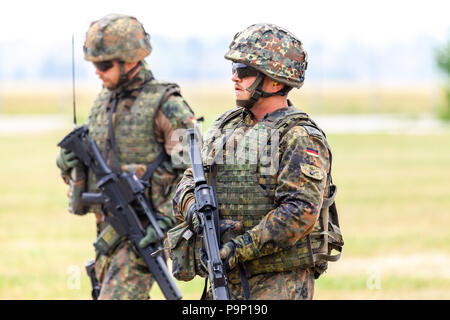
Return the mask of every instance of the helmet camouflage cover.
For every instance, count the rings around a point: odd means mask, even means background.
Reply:
[[[301,41],[288,31],[273,24],[254,24],[243,31],[236,34],[229,47],[228,51],[225,55],[226,59],[253,67],[273,79],[290,86],[300,88],[304,81],[304,77],[307,66],[307,54],[303,49]]]
[[[126,62],[137,62],[142,60],[151,53],[152,48],[150,43],[149,36],[145,31],[141,23],[135,17],[118,14],[110,14],[97,21],[92,22],[86,34],[86,38],[84,46],[84,58],[92,62],[112,60],[120,60]]]

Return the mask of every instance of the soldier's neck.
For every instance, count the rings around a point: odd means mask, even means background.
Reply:
[[[139,89],[145,80],[150,77],[147,73],[145,69],[140,66],[131,74],[129,76],[127,81],[112,89],[112,91],[118,94],[128,91],[136,90]]]
[[[250,110],[254,117],[256,122],[260,121],[266,114],[270,114],[276,110],[288,107],[287,98],[286,96],[271,96],[273,97],[263,98],[259,99],[255,104]]]

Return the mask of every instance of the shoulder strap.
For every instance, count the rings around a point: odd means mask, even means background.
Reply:
[[[181,95],[179,86],[177,84],[173,83],[164,84],[165,87],[164,90],[158,99],[156,103],[156,107],[155,112],[158,112],[161,107],[167,100],[170,96],[176,94]],[[145,87],[153,85],[151,81],[149,81],[147,86]]]
[[[233,109],[224,114],[222,119],[219,118],[218,121],[220,120],[219,129],[223,128],[226,124],[227,123],[238,116],[242,113],[243,109],[242,107],[237,107]]]
[[[161,152],[160,153],[155,159],[155,160],[148,165],[146,170],[141,180],[145,181],[149,181],[152,177],[157,168],[160,166],[163,161],[169,158],[169,156],[166,151],[164,147],[163,147]]]
[[[170,157],[167,153],[164,146],[162,146],[162,150],[158,156],[147,166],[147,169],[142,178],[143,181],[149,181],[152,177],[157,168],[160,166],[162,162]],[[157,113],[170,96],[174,94],[180,94],[180,90],[177,84],[171,83],[165,87],[164,92],[162,93],[157,101],[157,105],[155,111]]]

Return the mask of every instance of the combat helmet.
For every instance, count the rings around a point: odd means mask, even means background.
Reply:
[[[119,14],[109,14],[99,20],[92,22],[87,32],[83,49],[84,51],[84,58],[89,61],[94,62],[113,60],[117,60],[130,63],[134,62],[138,62],[142,60],[151,53],[152,49],[149,36],[145,31],[142,25],[135,17]]]
[[[273,24],[255,24],[236,34],[227,51],[225,58],[236,63],[241,63],[254,68],[271,78],[288,86],[298,88],[302,87],[305,77],[305,71],[307,68],[307,55],[302,46],[302,42],[296,38],[293,34],[288,31]]]

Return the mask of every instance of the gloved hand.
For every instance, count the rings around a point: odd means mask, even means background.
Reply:
[[[233,269],[239,262],[243,262],[254,259],[259,256],[260,253],[256,246],[253,242],[251,235],[246,231],[245,233],[234,238],[224,244],[220,250],[220,257],[224,264],[224,267],[228,270]]]
[[[236,247],[233,241],[228,241],[230,242],[225,243],[221,249],[220,250],[220,257],[224,265],[226,271],[231,270],[237,265],[238,261],[238,257],[236,253]]]
[[[146,232],[146,236],[139,241],[139,246],[140,248],[144,248],[151,244],[153,244],[158,240],[156,231],[151,224],[147,228]],[[156,222],[158,223],[158,224],[162,231],[164,232],[168,229],[174,224],[172,219],[169,217],[164,217]]]
[[[199,228],[200,224],[200,221],[197,215],[197,207],[195,203],[195,202],[191,204],[187,211],[187,213],[185,217],[186,221],[189,225],[191,230],[196,232],[196,233],[200,232]]]
[[[61,148],[56,158],[56,166],[64,172],[70,171],[69,170],[76,166],[80,163],[80,161],[76,156],[74,152],[63,148]]]
[[[225,243],[233,239],[242,234],[243,234],[244,230],[242,222],[235,220],[225,219],[221,219],[219,220],[219,224],[221,239],[221,243]]]

